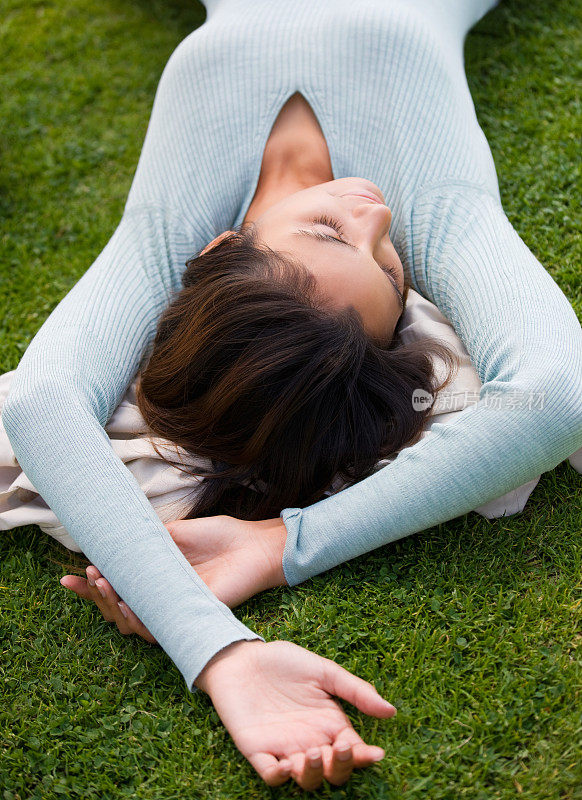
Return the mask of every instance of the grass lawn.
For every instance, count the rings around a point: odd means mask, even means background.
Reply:
[[[582,797],[580,613],[582,497],[580,476],[565,462],[542,477],[522,514],[492,522],[472,513],[375,551],[295,587],[271,590],[239,607],[235,614],[267,640],[288,639],[330,658],[371,682],[399,709],[395,720],[378,721],[342,704],[365,740],[386,748],[386,757],[373,767],[357,771],[343,788],[325,784],[317,793],[324,798],[486,800],[524,797],[528,800],[574,800]],[[204,8],[193,0],[0,0],[0,372],[14,369],[44,319],[99,255],[118,223],[138,159],[159,75],[176,44],[204,20]],[[313,796],[290,781],[277,790],[266,786],[235,747],[205,694],[191,695],[170,659],[158,648],[120,634],[96,610],[59,585],[68,552],[32,525],[0,535],[0,588],[3,649],[0,712],[0,800],[71,798],[253,798]],[[519,234],[552,275],[582,317],[580,158],[581,0],[505,0],[468,35],[465,52],[468,77],[480,121],[495,157],[504,209]]]

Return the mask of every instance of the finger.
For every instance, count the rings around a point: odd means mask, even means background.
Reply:
[[[101,597],[105,600],[110,604],[113,602],[118,603],[121,599],[107,580],[101,577],[95,581],[95,585]]]
[[[248,760],[265,782],[270,786],[277,786],[282,784],[289,778],[291,770],[291,764],[286,758],[280,761],[271,754],[259,752],[248,756]]]
[[[158,642],[155,638],[137,616],[123,601],[119,601],[118,606],[132,631],[152,644],[156,644]]]
[[[346,700],[368,715],[384,718],[390,718],[396,714],[396,708],[382,697],[372,684],[354,675],[331,659],[326,659],[327,663],[324,672],[323,689],[329,693],[342,698]]]
[[[106,621],[113,622],[116,620],[116,613],[112,608],[110,603],[103,599],[96,586],[91,584],[92,579],[86,579],[79,576],[71,575],[67,575],[60,579],[61,585],[73,591],[82,598],[90,601],[95,602]]]
[[[324,777],[331,783],[335,785],[341,785],[348,781],[355,766],[352,746],[348,741],[342,740],[336,740],[330,750],[330,754],[325,764],[324,771]]]
[[[116,623],[119,630],[123,635],[127,635],[133,632],[129,624],[127,619],[122,612],[118,604],[120,599],[109,583],[105,579],[101,578],[96,583],[95,587],[101,596],[102,600],[102,605],[107,609],[107,613],[113,618],[110,620]]]
[[[86,579],[79,576],[71,575],[63,576],[60,581],[61,585],[73,591],[84,599],[95,602],[107,622],[115,622],[122,634],[136,633],[152,644],[156,644],[157,640],[153,637],[149,631],[131,610],[119,597],[106,579],[102,578],[95,582],[95,576],[101,575],[95,566],[91,565],[86,571],[90,579]],[[102,597],[99,591],[99,585],[104,589],[106,597]],[[94,580],[94,585],[90,585],[90,580]]]
[[[92,564],[87,567],[86,572],[88,572],[89,571],[93,579],[96,580],[103,577],[99,570],[95,565]]]
[[[94,583],[107,604],[108,610],[117,624],[119,631],[124,635],[135,633],[154,645],[157,641],[133,611],[124,603],[108,581],[104,577],[99,577]],[[92,577],[101,575],[95,566],[92,564],[90,568]]]
[[[97,568],[92,565],[85,570],[87,574],[87,581],[89,588],[89,597],[95,604],[103,616],[106,622],[116,622],[118,617],[122,616],[118,609],[113,607],[111,601],[111,596],[107,596],[106,586],[112,589],[111,585],[103,578],[99,578],[103,583],[100,590],[96,582],[96,576],[101,575]],[[102,591],[106,595],[103,597]]]
[[[385,752],[383,748],[374,745],[370,745],[365,742],[348,722],[348,725],[338,733],[334,745],[338,745],[346,743],[351,746],[353,764],[353,768],[359,768],[369,766],[385,757]]]
[[[99,588],[106,590],[106,597],[109,599],[115,599],[115,603],[121,599],[117,594],[109,582],[101,574],[97,568],[93,565],[86,568],[88,579],[90,585],[95,585]],[[101,590],[100,592],[103,596]]]
[[[108,602],[107,597],[104,598],[97,586],[95,576],[101,574],[94,566],[86,567],[86,571],[88,583],[89,599],[93,600],[99,609],[106,621],[111,622],[116,622],[116,614],[112,607],[110,602]]]
[[[84,599],[95,602],[106,621],[116,623],[121,633],[126,634],[132,632],[121,610],[115,601],[116,594],[109,583],[101,577],[98,583],[91,584],[95,575],[101,573],[94,567],[85,570],[90,578],[86,580],[80,576],[70,575],[63,576],[60,581],[61,585],[73,591]],[[104,599],[99,591],[100,584],[104,588],[106,596]]]
[[[87,580],[81,576],[71,575],[65,575],[60,580],[61,585],[75,593],[82,598],[90,600],[92,599]]]
[[[295,777],[296,782],[305,790],[312,790],[319,787],[323,781],[324,773],[324,767],[322,753],[320,747],[312,747],[307,750],[305,754],[303,767],[299,775]]]
[[[129,632],[123,616],[117,604],[121,598],[117,594],[109,582],[105,579],[93,564],[86,569],[88,580],[89,588],[92,594],[92,598],[107,621],[121,623],[121,626],[118,625],[120,632],[125,633]]]

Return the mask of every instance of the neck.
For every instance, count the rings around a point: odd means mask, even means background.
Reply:
[[[265,149],[260,175],[255,194],[243,222],[251,222],[258,218],[269,208],[291,194],[318,184],[334,180],[328,151],[321,153],[296,143],[274,143],[273,147]]]

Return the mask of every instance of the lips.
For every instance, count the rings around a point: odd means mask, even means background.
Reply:
[[[371,193],[362,191],[357,193],[347,193],[347,196],[356,196],[363,197],[372,201],[379,204],[386,205],[379,198]]]

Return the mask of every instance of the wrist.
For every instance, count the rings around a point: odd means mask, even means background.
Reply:
[[[261,542],[268,545],[268,563],[269,567],[268,584],[265,588],[272,588],[278,586],[288,586],[283,567],[283,555],[287,538],[287,531],[283,518],[277,517],[265,520],[255,521],[250,523],[260,535]]]
[[[252,640],[238,640],[227,645],[216,653],[207,663],[194,681],[195,686],[211,696],[213,687],[220,683],[220,676],[225,675],[228,670],[245,656],[249,646],[264,645],[266,643],[259,639]]]

